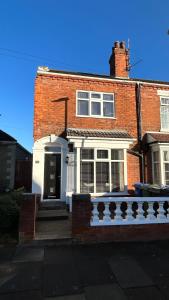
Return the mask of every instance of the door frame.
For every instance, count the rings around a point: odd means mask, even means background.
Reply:
[[[60,146],[61,150],[60,152],[56,152],[54,151],[52,152],[44,151],[44,172],[43,179],[44,177],[43,184],[43,201],[61,201],[61,197],[62,185],[62,159],[63,154],[62,153],[62,146],[61,148]],[[50,155],[51,154],[59,154],[60,156],[60,198],[44,198],[44,189],[45,181],[44,183],[45,179],[45,157],[46,155]],[[49,146],[51,147],[53,146],[54,148],[55,146],[56,145],[52,145],[52,146]]]
[[[66,198],[67,184],[67,178],[68,166],[66,162],[66,158],[68,154],[68,141],[65,139],[61,137],[52,134],[47,136],[46,136],[35,141],[33,148],[33,167],[32,188],[32,192],[41,195],[41,201],[49,201],[49,199],[45,200],[44,198],[43,200],[44,188],[44,171],[45,153],[46,155],[45,147],[60,147],[62,152],[58,152],[61,154],[61,183],[60,200],[66,202]]]

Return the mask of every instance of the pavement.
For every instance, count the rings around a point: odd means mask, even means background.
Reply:
[[[43,299],[50,300],[119,300],[152,300],[169,299],[169,241],[141,243],[118,243],[83,245],[76,245],[34,246],[0,246],[0,300],[39,300]]]

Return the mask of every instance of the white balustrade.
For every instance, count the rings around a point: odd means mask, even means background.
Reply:
[[[130,202],[127,202],[127,207],[125,220],[128,222],[132,222],[134,220],[133,213],[134,213],[132,209],[132,204],[134,203]]]
[[[148,224],[157,223],[155,224],[162,223],[169,223],[169,206],[164,210],[164,204],[166,201],[169,205],[169,197],[154,197],[156,198],[150,197],[102,197],[98,198],[95,198],[91,200],[93,207],[90,225],[93,226],[102,226],[121,225]],[[104,203],[104,209],[99,213],[98,207],[99,203]],[[110,207],[111,203],[113,203],[115,208],[111,214]],[[122,210],[122,203],[126,203],[127,208]],[[137,205],[133,205],[134,202]],[[159,205],[154,205],[156,203]]]
[[[164,207],[164,201],[160,201],[162,202],[159,202],[159,207],[157,211],[158,211],[157,219],[160,220],[165,220],[165,222],[167,218],[166,217]]]
[[[98,207],[98,203],[94,202],[93,205],[92,215],[93,214],[92,220],[94,223],[98,223],[99,221],[99,214]]]
[[[111,222],[111,215],[110,217],[111,213],[109,207],[110,203],[108,202],[105,203],[105,208],[103,212],[104,216],[103,217],[103,222],[105,223],[109,222],[107,223]]]
[[[153,202],[149,202],[148,204],[147,215],[146,221],[149,223],[153,223],[157,221],[157,219],[154,214],[155,214],[154,207],[153,208],[154,203]]]
[[[137,203],[138,207],[136,211],[137,213],[136,217],[136,221],[140,222],[144,222],[142,221],[145,220],[145,216],[144,215],[145,211],[143,209],[143,202],[141,201]]]
[[[116,206],[115,215],[114,219],[116,223],[123,221],[122,220],[122,215],[121,206],[121,202],[115,202]]]

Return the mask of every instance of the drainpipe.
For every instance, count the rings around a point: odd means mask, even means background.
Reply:
[[[137,135],[138,139],[139,151],[136,155],[140,156],[139,157],[140,165],[140,180],[143,184],[144,182],[144,159],[142,145],[142,121],[141,104],[141,86],[140,82],[137,82],[136,85],[136,104],[137,122]]]

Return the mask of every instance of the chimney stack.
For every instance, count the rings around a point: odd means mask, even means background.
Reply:
[[[116,41],[114,44],[114,47],[112,48],[112,52],[111,56],[109,60],[110,68],[110,76],[112,76],[116,78],[129,78],[129,49],[126,48],[125,43],[124,41],[120,42]]]

